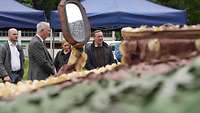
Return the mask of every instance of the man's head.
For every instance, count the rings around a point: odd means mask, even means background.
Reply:
[[[71,47],[71,46],[67,41],[63,41],[62,44],[62,46],[63,50],[68,51]]]
[[[44,40],[49,36],[50,30],[50,24],[47,22],[41,22],[37,24],[37,34],[41,36],[40,37],[44,39]]]
[[[17,42],[18,38],[18,33],[17,29],[13,28],[12,28],[8,30],[8,38],[10,41],[14,43]]]
[[[94,31],[94,41],[96,45],[102,45],[103,41],[103,32],[101,30],[98,30]]]

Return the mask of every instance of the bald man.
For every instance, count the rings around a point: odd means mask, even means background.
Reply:
[[[21,46],[17,44],[18,38],[18,33],[17,29],[13,28],[12,28],[8,30],[8,40],[5,44],[0,47],[0,76],[3,80],[4,81],[9,82],[16,83],[21,80],[22,80],[24,72],[23,66],[24,60],[24,55],[23,50]]]

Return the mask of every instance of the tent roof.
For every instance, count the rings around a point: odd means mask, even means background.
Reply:
[[[31,28],[35,29],[36,28],[36,24],[41,21],[44,21],[45,19],[44,11],[36,10],[29,7],[27,7],[14,0],[2,0],[0,4],[0,28],[8,28],[12,27],[19,28]]]
[[[124,26],[128,26],[137,27],[141,25],[159,25],[167,23],[178,24],[185,24],[186,22],[186,14],[184,10],[178,10],[159,5],[146,0],[82,0],[81,3],[84,6],[92,28],[108,28],[108,29],[124,27]],[[58,15],[56,11],[52,11],[51,16],[51,24],[53,28],[58,29],[60,28],[60,23],[58,17],[57,18]]]
[[[137,14],[157,14],[162,13],[160,14],[166,13],[170,13],[175,12],[173,13],[179,12],[183,12],[180,10],[178,10],[171,8],[159,5],[146,0],[104,0],[100,1],[88,0],[82,0],[82,5],[86,8],[87,12],[89,12],[95,14],[102,13],[107,12],[105,13],[114,12],[125,12]]]

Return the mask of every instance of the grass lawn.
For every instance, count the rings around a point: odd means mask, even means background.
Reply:
[[[29,61],[28,57],[25,57],[24,68],[24,73],[23,80],[28,80],[28,71],[29,65]]]

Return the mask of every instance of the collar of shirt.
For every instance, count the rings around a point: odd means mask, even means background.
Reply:
[[[42,42],[43,44],[44,41],[41,37],[40,35],[36,34],[37,38],[38,36],[39,38]]]
[[[103,45],[104,44],[97,45],[95,42],[95,47],[102,47]]]
[[[16,46],[17,44],[18,43],[14,43],[9,40],[8,41],[9,46]]]
[[[65,52],[62,48],[62,54],[65,54],[63,55],[70,53],[71,50],[69,49],[66,51]]]

